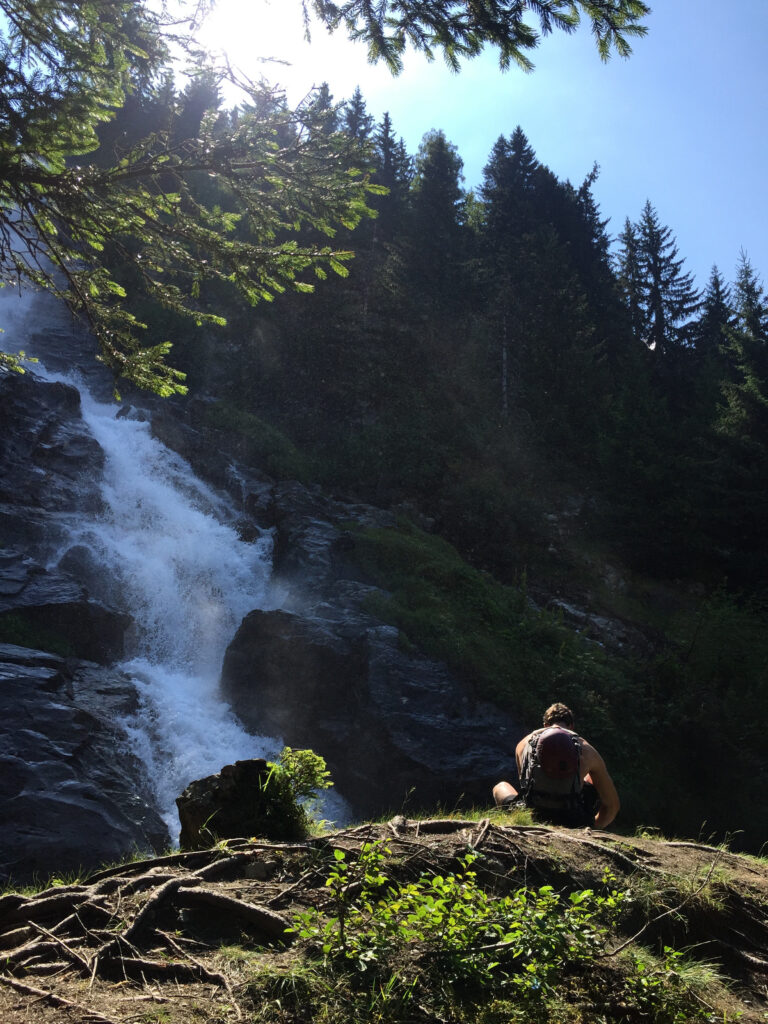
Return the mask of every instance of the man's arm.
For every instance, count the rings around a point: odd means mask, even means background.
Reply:
[[[620,800],[615,786],[602,757],[590,744],[584,742],[582,746],[582,766],[597,791],[600,801],[600,808],[595,818],[595,827],[603,829],[612,823],[620,808]]]

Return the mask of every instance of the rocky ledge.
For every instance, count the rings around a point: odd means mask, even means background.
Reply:
[[[0,645],[0,884],[23,882],[115,861],[134,851],[162,850],[169,840],[166,827],[153,808],[142,779],[142,768],[127,749],[119,721],[136,711],[136,692],[125,674],[91,663],[7,644]]]

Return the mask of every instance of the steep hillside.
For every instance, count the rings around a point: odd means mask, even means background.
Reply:
[[[5,1024],[39,1021],[45,1024],[223,1024],[227,1022],[421,1022],[510,1021],[611,1022],[763,1021],[767,1012],[768,863],[703,844],[531,826],[498,814],[479,820],[435,819],[367,824],[294,844],[234,839],[208,850],[176,854],[104,870],[77,884],[58,884],[34,895],[7,894],[0,899],[0,941],[4,962],[0,980],[0,1015]]]

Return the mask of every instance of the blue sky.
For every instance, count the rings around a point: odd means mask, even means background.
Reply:
[[[493,51],[465,64],[458,76],[447,70],[440,59],[430,64],[417,54],[407,58],[405,71],[396,79],[382,66],[368,65],[364,47],[316,26],[311,46],[303,43],[298,0],[219,0],[218,14],[207,30],[209,41],[227,47],[232,60],[256,78],[261,74],[286,86],[291,101],[297,101],[314,85],[327,81],[336,99],[348,98],[359,84],[371,113],[378,119],[388,109],[397,135],[402,135],[413,153],[426,130],[441,128],[463,157],[466,188],[478,185],[494,140],[521,124],[537,154],[558,176],[580,183],[596,161],[602,170],[594,191],[612,233],[619,232],[626,216],[637,220],[646,199],[651,199],[663,223],[671,226],[686,264],[702,287],[714,262],[730,280],[743,247],[764,282],[768,285],[768,59],[768,0],[659,0],[648,20],[649,34],[635,43],[632,58],[600,62],[587,27],[574,36],[552,35],[533,54],[537,70],[527,75],[515,69],[501,74]],[[291,67],[259,64],[257,57],[268,53],[291,60]]]

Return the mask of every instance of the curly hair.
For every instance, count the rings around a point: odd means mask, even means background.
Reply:
[[[543,718],[543,724],[545,727],[553,725],[561,725],[571,729],[574,727],[574,717],[572,712],[564,703],[553,703],[545,712]]]

